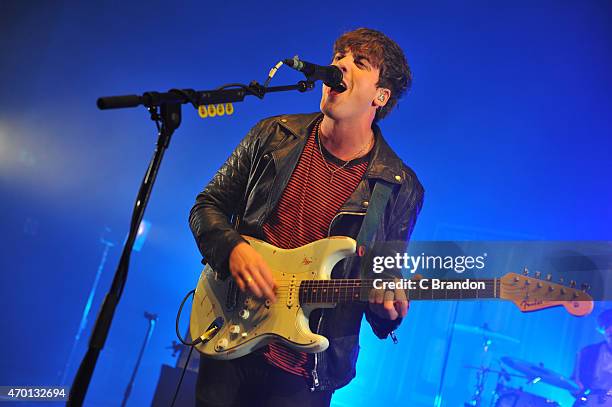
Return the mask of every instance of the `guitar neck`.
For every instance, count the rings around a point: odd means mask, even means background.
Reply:
[[[404,290],[407,300],[450,300],[473,299],[485,299],[500,298],[500,279],[477,279],[455,280],[432,279],[410,280],[398,280],[398,281],[378,279],[333,279],[329,280],[305,280],[301,282],[299,290],[299,298],[301,304],[342,303],[360,301],[368,301],[368,295],[371,288],[400,289]]]

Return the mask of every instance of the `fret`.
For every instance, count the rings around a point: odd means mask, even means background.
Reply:
[[[327,302],[329,301],[328,294],[328,288],[329,284],[321,284],[321,289],[320,287],[322,300],[323,302]]]

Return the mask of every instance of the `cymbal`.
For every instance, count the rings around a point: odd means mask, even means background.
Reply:
[[[515,358],[506,356],[501,358],[501,361],[509,367],[526,375],[530,381],[541,381],[554,386],[574,392],[578,390],[576,383],[560,374],[544,367],[541,363],[539,365]]]
[[[503,340],[516,343],[520,343],[520,340],[510,336],[493,331],[489,328],[487,323],[485,323],[481,326],[477,326],[461,324],[455,324],[455,329],[459,331],[483,336],[492,339],[496,339]]]

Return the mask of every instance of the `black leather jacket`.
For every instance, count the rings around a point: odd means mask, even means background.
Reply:
[[[229,276],[228,261],[230,252],[242,239],[241,234],[263,239],[262,227],[275,207],[285,188],[315,123],[322,113],[277,116],[262,120],[253,127],[206,187],[197,197],[189,218],[190,226],[204,259],[222,276]],[[380,225],[373,238],[375,243],[385,242],[384,247],[378,247],[378,252],[386,251],[391,255],[404,251],[422,205],[424,191],[414,172],[401,161],[384,140],[378,127],[373,125],[376,140],[364,178],[333,219],[329,228],[329,234],[356,237],[367,209],[371,192],[376,181],[380,179],[393,184],[393,191]],[[364,312],[375,334],[383,340],[400,324],[400,319],[393,321],[383,319],[372,313],[365,303],[347,303],[332,308],[312,311],[310,318],[311,329],[327,337],[330,343],[328,350],[315,355],[312,373],[312,390],[333,390],[348,384],[355,375],[355,366],[359,349],[359,330]],[[359,277],[359,259],[354,257],[339,262],[333,270],[332,278]]]

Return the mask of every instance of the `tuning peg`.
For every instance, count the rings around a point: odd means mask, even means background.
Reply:
[[[540,278],[541,274],[541,273],[540,271],[536,271],[535,274],[535,278]]]
[[[570,281],[570,286],[571,288],[575,288],[576,286],[576,282],[573,280]]]
[[[529,271],[527,267],[524,267],[523,271],[523,275],[527,276],[529,273]]]
[[[546,279],[547,281],[551,281],[552,279],[552,274],[547,274]]]
[[[565,281],[563,277],[560,277],[559,280],[560,283],[563,284],[564,284]]]
[[[590,285],[586,283],[583,283],[581,286],[582,290],[586,292],[587,291],[590,289]]]

